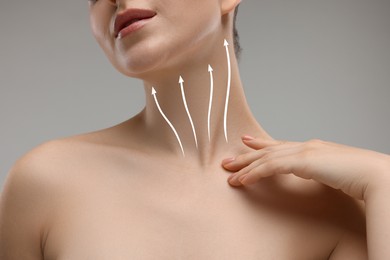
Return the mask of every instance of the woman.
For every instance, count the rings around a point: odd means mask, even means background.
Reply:
[[[253,117],[245,100],[234,48],[240,49],[234,39],[234,13],[240,0],[166,0],[162,1],[98,0],[89,2],[91,26],[94,36],[115,68],[125,75],[143,80],[146,96],[146,108],[135,117],[107,129],[44,143],[20,158],[9,173],[0,203],[0,259],[302,259],[389,259],[390,251],[385,244],[390,234],[389,182],[390,160],[389,155],[317,140],[300,143],[275,140],[266,133]]]

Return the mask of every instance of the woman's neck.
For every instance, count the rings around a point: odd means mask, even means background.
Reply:
[[[206,58],[193,59],[184,66],[160,73],[160,77],[144,80],[144,85],[146,97],[146,108],[141,114],[144,123],[145,130],[155,145],[167,151],[171,151],[183,159],[196,158],[201,164],[206,165],[211,163],[219,156],[228,152],[233,152],[242,145],[240,137],[245,134],[269,137],[256,121],[248,106],[241,83],[237,61],[235,57],[232,45],[226,45],[222,40],[221,45],[216,47]]]

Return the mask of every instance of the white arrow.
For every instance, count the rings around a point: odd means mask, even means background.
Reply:
[[[209,65],[208,70],[210,74],[210,97],[209,101],[208,118],[208,133],[209,143],[211,139],[210,134],[210,124],[211,112],[213,96],[213,70],[211,66],[212,65]]]
[[[194,125],[188,108],[185,96],[183,84],[184,81],[182,77],[180,75],[179,81],[181,88],[182,97],[185,108],[190,122],[192,127],[192,130],[193,132],[196,145],[196,148],[198,148],[197,136],[196,133]]]
[[[226,142],[228,142],[227,133],[227,114],[229,98],[230,93],[231,77],[231,71],[230,56],[228,46],[229,45],[226,39],[224,41],[224,47],[225,45],[227,59],[228,65],[228,76],[227,91],[225,104],[224,119],[224,130]]]
[[[158,108],[158,109],[162,116],[171,128],[175,135],[179,143],[181,150],[183,154],[184,157],[185,155],[184,150],[179,136],[176,130],[172,124],[165,115],[162,110],[158,102],[156,95],[156,91],[153,86],[152,89],[152,94],[154,97],[155,102]]]

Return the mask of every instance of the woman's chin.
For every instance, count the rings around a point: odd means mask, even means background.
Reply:
[[[126,76],[134,78],[145,79],[151,78],[175,71],[182,69],[187,65],[192,56],[199,56],[193,53],[197,51],[196,49],[191,52],[186,47],[186,52],[180,51],[181,47],[175,48],[175,52],[172,48],[164,48],[165,46],[158,48],[137,48],[139,49],[133,48],[126,51],[128,52],[122,52],[118,51],[115,56],[111,56],[111,62],[116,68],[119,71]]]
[[[137,59],[134,55],[132,58],[122,60],[120,64],[115,66],[117,70],[126,76],[134,78],[143,79],[143,80],[161,76],[161,74],[167,73],[177,67],[173,64],[171,59],[162,55],[157,55],[159,56],[154,58],[152,57],[146,57]],[[167,61],[170,60],[171,62]]]
[[[123,59],[123,57],[121,62],[115,62],[114,66],[115,66],[118,71],[126,76],[134,78],[142,78],[142,75],[147,74],[152,71],[153,71],[156,66],[156,60],[151,60],[139,58],[139,59],[133,57],[130,59]]]

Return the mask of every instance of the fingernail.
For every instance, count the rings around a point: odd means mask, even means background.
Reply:
[[[242,140],[248,141],[252,140],[256,139],[255,138],[249,135],[244,135],[242,138]]]
[[[222,161],[222,164],[227,164],[232,162],[236,159],[233,157],[225,159]]]

